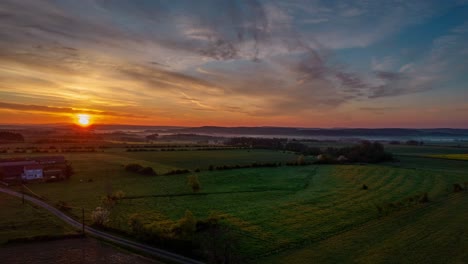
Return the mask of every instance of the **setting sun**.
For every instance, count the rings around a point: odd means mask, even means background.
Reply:
[[[77,123],[81,126],[86,126],[90,125],[91,121],[91,119],[90,115],[86,114],[78,114],[77,117]]]

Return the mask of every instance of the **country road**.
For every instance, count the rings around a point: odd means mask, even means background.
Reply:
[[[136,242],[103,232],[87,226],[85,226],[85,232],[90,235],[96,237],[106,240],[110,242],[148,254],[157,257],[157,258],[175,263],[192,264],[201,264],[203,263],[183,256],[150,246],[140,243]],[[83,224],[68,216],[59,210],[43,201],[33,197],[24,194],[24,199],[33,203],[45,209],[51,213],[58,217],[64,221],[68,224],[78,229],[82,229],[82,225]],[[23,196],[21,193],[4,188],[0,187],[0,192],[14,196],[20,198]]]

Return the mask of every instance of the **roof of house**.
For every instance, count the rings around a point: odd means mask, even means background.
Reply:
[[[51,163],[49,162],[56,163],[64,163],[66,161],[64,156],[44,156],[40,157],[35,157],[34,160],[40,163]]]
[[[43,166],[38,164],[33,164],[35,165],[28,165],[24,166],[24,170],[34,170],[43,169]]]
[[[4,166],[6,167],[2,167],[1,170],[5,176],[17,176],[22,174],[24,166]]]
[[[37,162],[30,160],[19,160],[15,161],[10,161],[0,162],[0,167],[18,166],[22,166],[29,165],[37,164]]]

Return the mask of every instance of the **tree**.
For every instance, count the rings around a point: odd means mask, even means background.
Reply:
[[[0,131],[0,142],[24,142],[24,138],[22,134],[18,133],[11,132],[7,131]]]
[[[131,164],[127,164],[125,167],[126,172],[127,171],[134,172],[140,172],[143,168],[140,164],[132,163]]]
[[[125,193],[121,190],[117,190],[119,191],[114,191],[116,192],[112,193],[111,198],[112,199],[116,201],[122,200],[125,196]]]
[[[188,184],[192,189],[192,191],[196,193],[197,192],[201,189],[200,183],[197,175],[192,175],[188,176]]]
[[[66,179],[69,179],[74,173],[73,167],[72,167],[70,163],[67,163],[65,167],[64,174]]]
[[[297,165],[303,165],[304,163],[304,155],[299,155],[297,158]]]
[[[157,133],[146,136],[146,140],[150,141],[157,140],[159,136],[159,134],[155,134]]]
[[[0,180],[3,180],[4,176],[5,178],[5,174],[3,168],[4,167],[0,167]]]
[[[140,174],[144,175],[153,176],[158,174],[153,170],[153,168],[152,167],[146,167],[142,168],[139,172]]]
[[[197,222],[191,211],[187,210],[186,211],[184,217],[181,218],[177,223],[176,228],[181,238],[190,239],[192,238],[194,233],[195,233],[196,229]]]
[[[94,225],[101,226],[103,226],[109,222],[109,216],[110,214],[108,210],[102,207],[98,207],[92,212],[91,217]]]

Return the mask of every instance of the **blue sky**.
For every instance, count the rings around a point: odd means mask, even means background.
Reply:
[[[468,1],[318,1],[295,0],[291,1],[220,0],[202,1],[83,0],[75,1],[3,0],[0,6],[0,123],[69,122],[79,113],[92,114],[95,122],[167,125],[265,125],[314,127],[468,127]]]

